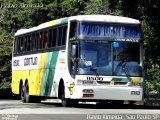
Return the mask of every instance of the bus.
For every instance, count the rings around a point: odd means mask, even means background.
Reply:
[[[135,19],[126,17],[109,15],[77,15],[63,18],[44,23],[32,28],[18,30],[15,34],[15,38],[13,43],[12,64],[12,92],[20,96],[23,103],[24,102],[39,102],[44,99],[53,98],[62,100],[62,106],[69,106],[77,104],[81,101],[88,102],[105,102],[110,101],[114,103],[122,104],[125,102],[137,104],[143,104],[144,81],[143,72],[143,44],[141,32],[140,21]]]

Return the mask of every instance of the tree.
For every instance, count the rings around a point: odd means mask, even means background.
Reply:
[[[3,89],[10,88],[11,76],[11,64],[12,48],[12,44],[14,37],[14,33],[18,30],[24,28],[29,28],[51,20],[55,19],[72,15],[76,15],[80,13],[81,10],[83,14],[83,9],[87,0],[73,0],[75,1],[69,0],[29,0],[27,1],[23,0],[19,0],[9,1],[5,0],[1,3],[0,20],[0,70],[0,89]]]
[[[117,2],[109,0],[90,0],[86,5],[85,9],[84,14],[99,14],[108,15],[106,14],[113,15],[122,15],[122,11],[119,9],[120,5],[119,6],[119,1],[116,0]]]

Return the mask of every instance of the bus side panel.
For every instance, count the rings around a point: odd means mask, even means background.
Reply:
[[[55,68],[54,79],[53,77],[54,81],[52,86],[51,95],[50,93],[51,97],[58,97],[58,93],[60,80],[62,80],[64,82],[65,88],[66,91],[65,92],[65,96],[68,96],[68,93],[69,93],[70,96],[70,92],[66,92],[67,91],[69,91],[68,87],[69,88],[70,86],[70,76],[68,71],[67,70],[67,62],[66,57],[67,59],[66,55],[66,51],[62,50],[63,51],[59,51],[59,56],[58,54],[57,62]]]
[[[55,69],[57,62],[57,60],[59,52],[57,51],[53,52],[51,52],[47,54],[45,63],[44,67],[44,71],[42,72],[42,76],[40,90],[40,96],[51,96],[51,91],[53,83],[54,73],[55,75]]]
[[[20,88],[19,89],[20,86],[20,81],[22,80],[23,85],[24,85],[26,78],[27,80],[26,74],[29,72],[26,70],[13,70],[12,73],[12,92],[15,94],[19,94],[20,90],[19,92]]]
[[[39,73],[40,70],[30,70],[30,73],[28,77],[26,78],[28,78],[29,90],[29,94],[32,95],[39,96],[40,87],[41,81]]]
[[[23,62],[22,63],[20,67],[15,70],[13,70],[12,75],[12,89],[13,93],[18,94],[19,94],[19,90],[20,80],[23,80],[23,85],[25,84],[26,80],[28,81],[29,89],[29,95],[40,96],[47,96],[49,97],[54,95],[51,95],[51,91],[53,86],[54,77],[55,73],[55,69],[57,64],[57,60],[59,55],[59,51],[55,51],[55,52],[44,53],[32,55],[20,57],[15,58],[18,59]],[[37,68],[32,66],[32,68],[29,66],[22,66],[24,65],[23,61],[25,58],[29,58],[30,57],[37,57],[38,59],[38,64]]]
[[[43,74],[45,70],[44,67],[45,69],[45,65],[47,54],[48,53],[41,53],[40,58],[38,70],[32,70],[30,77],[30,83],[29,81],[30,91],[29,89],[30,93],[28,94],[33,95],[39,96],[40,95],[42,80]]]
[[[19,94],[19,83],[20,79],[19,72],[15,70],[16,71],[12,71],[12,92],[15,94]]]

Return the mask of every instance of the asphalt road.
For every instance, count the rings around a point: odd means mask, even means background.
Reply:
[[[0,100],[0,120],[51,120],[100,120],[122,120],[120,119],[127,120],[138,120],[136,119],[143,120],[150,120],[148,119],[156,120],[160,120],[160,107],[154,107],[134,106],[130,106],[126,105],[122,106],[114,106],[109,104],[103,105],[97,105],[94,103],[81,103],[75,107],[70,107],[64,108],[66,107],[61,107],[61,105],[60,101],[54,101],[50,100],[48,101],[44,101],[41,103],[23,103],[19,100]]]

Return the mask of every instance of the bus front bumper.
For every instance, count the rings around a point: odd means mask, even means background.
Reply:
[[[98,100],[116,100],[133,101],[142,101],[143,99],[143,89],[140,87],[127,87],[123,86],[125,87],[119,86],[75,86],[74,91],[72,96],[71,94],[71,98],[76,99],[82,99],[95,100],[93,99]]]

